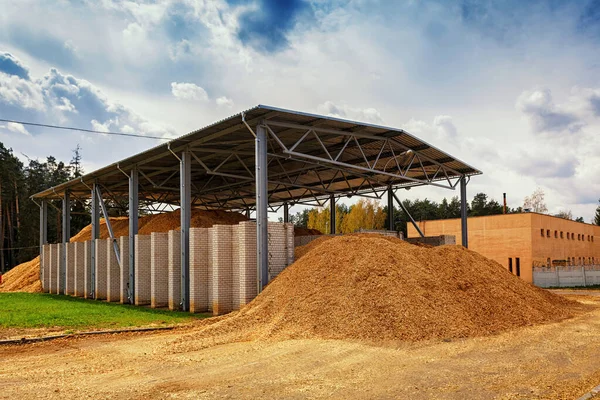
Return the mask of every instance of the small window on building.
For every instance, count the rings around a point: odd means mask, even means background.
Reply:
[[[550,230],[547,230],[546,233],[546,235],[549,239],[550,235]]]
[[[564,238],[563,233],[561,230],[560,234],[560,238],[563,239]]]
[[[552,264],[551,259],[552,258],[547,258],[547,267],[551,267]]]
[[[511,274],[513,271],[513,262],[512,258],[508,258],[508,269]]]
[[[577,236],[577,240],[581,240],[581,236],[579,233]]]
[[[520,276],[520,258],[516,257],[518,258],[515,258],[516,268],[516,275],[519,276]]]
[[[555,231],[554,233],[554,237],[557,238],[558,238],[558,231]]]
[[[568,241],[570,238],[570,234],[571,233],[567,232],[567,237]]]
[[[544,237],[544,230],[542,227],[541,232],[541,236]]]
[[[567,259],[567,265],[570,265],[571,264],[571,260],[569,256]]]

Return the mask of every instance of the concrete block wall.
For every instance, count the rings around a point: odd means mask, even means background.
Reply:
[[[168,233],[153,232],[151,235],[151,307],[154,308],[168,306]]]
[[[211,228],[190,228],[190,312],[210,311],[216,316],[238,309],[252,300],[257,294],[256,238],[256,223],[249,221],[234,225],[216,225]],[[149,235],[136,235],[136,281],[134,299],[136,305],[150,305],[154,307],[168,307],[173,310],[179,308],[181,285],[181,270],[180,231],[171,231],[167,233],[153,233]],[[96,239],[95,244],[96,269],[95,273],[94,298],[102,300],[128,302],[129,258],[129,248],[128,237],[117,238],[123,265],[118,264],[112,240]],[[67,244],[67,293],[91,298],[91,241]],[[292,224],[269,223],[269,269],[271,280],[293,261],[294,239]],[[41,270],[45,288],[56,294],[59,287],[59,275],[63,244],[47,244],[43,249]]]
[[[119,302],[123,304],[128,303],[129,277],[129,236],[123,236],[118,238],[118,242],[120,250],[121,258],[120,274],[119,285]]]
[[[273,279],[289,265],[293,262],[294,239],[293,234],[293,225],[271,222],[269,222],[268,231],[269,232],[268,239],[269,243],[268,247],[269,251],[269,282]]]
[[[49,292],[50,282],[50,259],[51,255],[50,244],[44,244],[42,250],[42,256],[41,258],[42,262],[41,266],[42,274],[42,282],[43,292]]]
[[[84,297],[84,286],[85,278],[84,274],[85,268],[85,253],[84,249],[85,243],[81,242],[73,242],[74,252],[74,295],[80,297]]]
[[[209,278],[209,243],[208,239],[209,233],[209,228],[190,228],[190,312],[195,313],[208,311],[209,306],[208,302]]]
[[[107,240],[103,239],[95,239],[95,257],[96,263],[95,286],[95,298],[99,300],[106,300],[107,296],[107,267],[108,261],[107,244]]]
[[[168,232],[168,306],[170,310],[179,310],[179,306],[181,301],[181,232],[173,230]]]
[[[74,295],[75,291],[75,243],[66,243],[66,264],[65,268],[66,278],[66,289],[65,293],[69,295]]]
[[[83,243],[84,261],[84,289],[83,297],[87,299],[88,298],[92,298],[93,289],[92,286],[91,274],[92,270],[91,261],[91,241],[87,241]]]
[[[150,304],[151,300],[151,235],[136,235],[135,256],[136,265],[135,266],[135,305],[145,305]]]
[[[106,239],[107,265],[107,274],[106,279],[107,285],[107,289],[106,293],[107,297],[107,301],[112,302],[120,302],[120,289],[121,283],[120,268],[119,264],[114,247],[113,241],[110,239]]]
[[[256,224],[248,221],[240,223],[237,227],[237,240],[233,241],[238,243],[238,259],[236,265],[238,278],[236,287],[233,289],[238,292],[237,296],[237,303],[234,303],[234,309],[238,309],[242,306],[250,302],[257,294],[258,289],[257,278],[256,250]]]
[[[212,297],[211,299],[213,315],[219,315],[233,311],[233,292],[232,259],[232,236],[233,228],[229,225],[214,225],[210,230],[211,243],[212,247],[212,261],[211,265],[212,269]]]

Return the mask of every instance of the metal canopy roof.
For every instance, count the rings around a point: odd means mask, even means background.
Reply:
[[[180,160],[182,152],[189,151],[192,157],[192,207],[246,209],[255,206],[255,132],[258,125],[266,127],[268,141],[268,193],[270,205],[279,205],[285,202],[292,203],[320,204],[332,195],[338,196],[345,195],[379,196],[389,187],[408,187],[422,185],[434,185],[454,190],[462,177],[482,174],[478,170],[423,141],[401,129],[392,128],[258,105],[253,108],[83,176],[34,195],[37,199],[61,199],[67,190],[73,197],[90,198],[92,183],[98,183],[105,193],[118,203],[128,196],[128,173],[135,168],[139,170],[140,202],[178,205],[180,198]]]

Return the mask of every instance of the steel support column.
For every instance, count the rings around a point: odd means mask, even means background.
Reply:
[[[462,245],[466,248],[468,248],[468,240],[467,217],[467,188],[466,190],[467,183],[467,179],[464,175],[460,180],[461,209],[461,225]]]
[[[134,304],[135,282],[135,236],[138,232],[139,200],[139,193],[138,172],[137,168],[133,168],[130,173],[129,180],[129,196],[128,200],[129,214],[129,284],[127,290],[129,304]]]
[[[394,205],[394,194],[392,188],[392,186],[389,186],[387,191],[387,195],[388,217],[388,229],[391,230],[396,230],[395,227]]]
[[[189,232],[191,220],[191,168],[192,156],[188,149],[182,152],[180,162],[180,191],[181,243],[181,309],[184,311],[189,311],[189,290],[190,286],[189,277]]]
[[[289,223],[289,204],[286,202],[284,202],[283,207],[283,222],[285,223]]]
[[[69,243],[70,237],[70,195],[68,189],[64,194],[62,208],[62,250],[60,270],[59,293],[62,294],[67,294],[66,290],[67,284],[66,266],[67,254],[67,243]]]
[[[100,238],[100,214],[99,209],[100,209],[97,195],[96,184],[94,184],[92,188],[91,199],[91,220],[92,230],[90,250],[91,254],[89,275],[91,280],[86,284],[90,285],[88,292],[91,298],[95,298],[96,265],[96,259],[95,252],[96,246],[95,239]]]
[[[257,260],[258,292],[261,292],[268,282],[268,213],[267,162],[267,136],[265,127],[262,125],[258,125],[256,130],[255,149],[256,206],[257,238]]]
[[[336,212],[335,197],[334,195],[330,195],[330,234],[335,234],[336,232]]]

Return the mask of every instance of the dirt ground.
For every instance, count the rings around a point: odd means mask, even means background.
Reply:
[[[61,340],[43,343],[0,347],[0,398],[95,398],[126,398],[131,399],[170,398],[281,398],[428,399],[432,398],[447,399],[575,399],[600,383],[600,296],[571,296],[594,306],[591,311],[564,322],[522,328],[492,336],[460,340],[393,344],[378,346],[331,340],[300,340],[277,342],[250,342],[221,345],[186,353],[174,353],[175,341],[190,336],[190,328],[162,333],[111,335]]]

